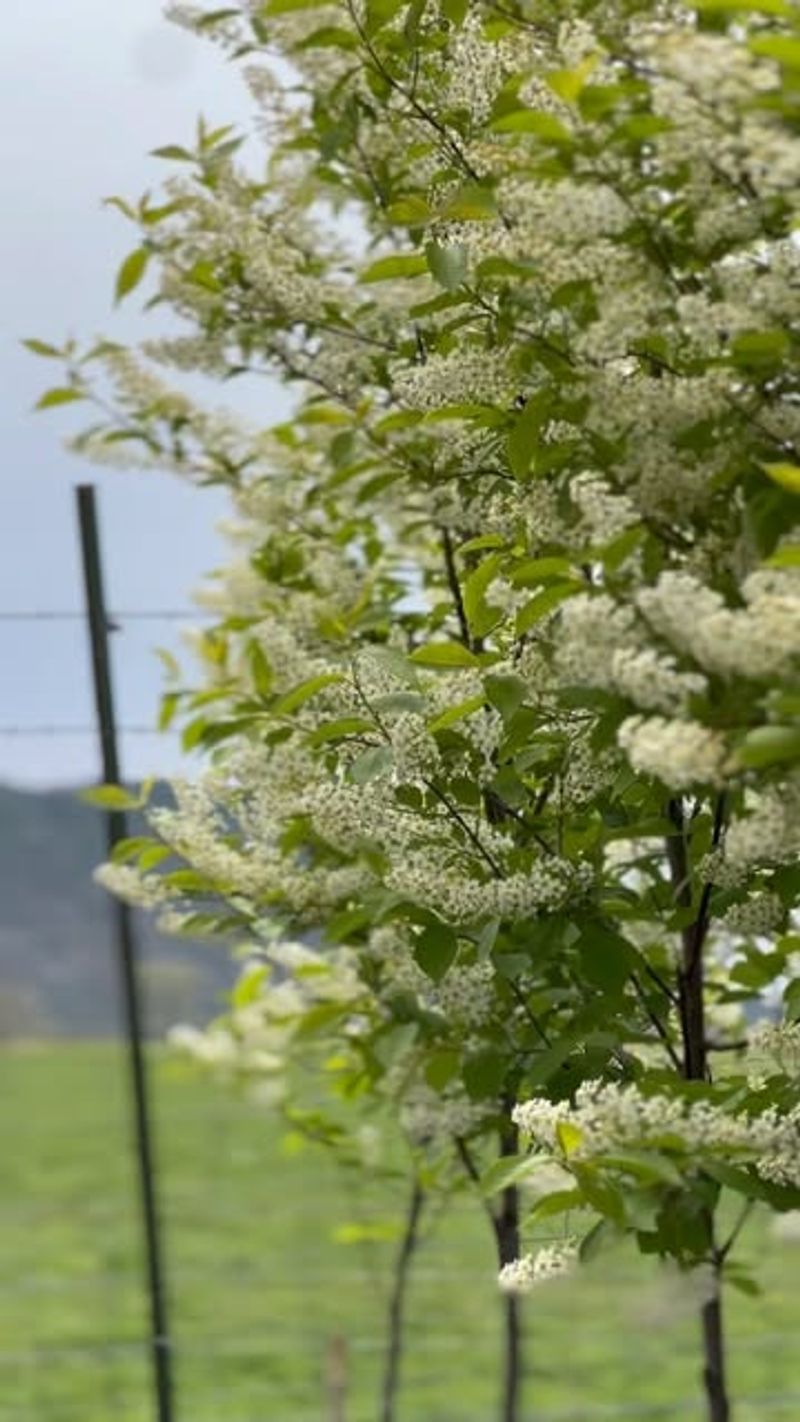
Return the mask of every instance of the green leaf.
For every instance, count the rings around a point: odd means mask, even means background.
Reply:
[[[490,1197],[500,1192],[520,1180],[530,1175],[543,1161],[533,1156],[525,1154],[500,1157],[481,1174],[480,1187],[484,1196]]]
[[[390,22],[404,5],[407,0],[367,0],[365,30],[367,36],[371,38]]]
[[[578,99],[590,76],[597,66],[600,58],[598,53],[587,55],[575,68],[552,71],[546,76],[546,81],[549,87],[561,98],[569,103],[573,103]]]
[[[800,1189],[795,1186],[779,1185],[764,1179],[752,1170],[731,1165],[726,1161],[704,1158],[703,1170],[715,1180],[749,1199],[759,1200],[769,1204],[775,1209],[781,1211],[800,1209]]]
[[[536,448],[537,442],[546,414],[543,400],[531,396],[517,417],[507,442],[507,450],[510,467],[518,479],[523,480],[527,478]]]
[[[502,1088],[506,1077],[506,1060],[503,1055],[490,1049],[486,1049],[467,1059],[464,1064],[463,1071],[464,1084],[470,1098],[474,1100],[484,1100],[497,1096]]]
[[[145,247],[139,247],[129,254],[122,263],[117,274],[115,286],[115,299],[118,303],[128,294],[138,286],[145,274],[151,255],[150,250]]]
[[[152,156],[179,161],[194,161],[194,155],[188,150],[181,146],[173,144],[168,144],[150,151]]]
[[[425,1068],[425,1078],[428,1084],[436,1091],[440,1091],[457,1076],[460,1068],[460,1054],[454,1050],[441,1050],[432,1053]]]
[[[309,738],[309,744],[316,746],[352,736],[375,732],[375,724],[366,718],[353,716],[336,719],[316,729]]]
[[[230,18],[239,18],[241,12],[237,9],[233,9],[229,7],[214,10],[199,17],[195,22],[199,30],[210,29]]]
[[[443,730],[481,709],[485,704],[485,698],[481,695],[467,699],[448,709],[428,723],[428,730],[433,733]]]
[[[173,722],[181,700],[181,693],[173,690],[166,692],[162,695],[157,723],[157,730],[162,731],[167,730]]]
[[[578,1043],[583,1042],[584,1034],[582,1029],[573,1029],[563,1033],[548,1047],[536,1056],[529,1074],[529,1084],[536,1085],[549,1081],[562,1066]]]
[[[458,953],[458,941],[456,933],[444,924],[436,923],[425,928],[416,940],[414,947],[414,958],[418,965],[427,976],[437,983],[443,979]]]
[[[353,31],[337,26],[322,26],[297,44],[294,48],[298,51],[304,51],[316,48],[333,48],[348,51],[356,50],[359,45],[359,38]]]
[[[702,13],[738,14],[761,14],[792,18],[796,17],[795,7],[786,0],[694,0],[694,7]]]
[[[80,799],[90,804],[107,809],[120,810],[137,809],[143,804],[140,795],[135,794],[121,786],[110,784],[103,785],[82,790],[79,795]]]
[[[468,553],[490,549],[497,549],[505,546],[506,541],[501,534],[484,534],[468,540],[457,548],[458,553],[464,555]]]
[[[272,708],[273,715],[287,715],[298,709],[322,690],[332,685],[341,683],[344,679],[343,673],[323,673],[307,680],[279,698]]]
[[[766,57],[773,60],[783,67],[793,70],[800,70],[800,38],[791,37],[783,35],[770,35],[751,39],[749,43],[750,50],[757,55]]]
[[[467,257],[465,248],[458,244],[443,245],[433,240],[425,246],[426,264],[437,283],[449,291],[454,291],[462,284],[467,272]]]
[[[626,1220],[625,1203],[622,1191],[610,1181],[606,1179],[592,1165],[576,1164],[572,1167],[586,1202],[602,1215],[611,1220],[620,1227],[624,1227]]]
[[[485,680],[486,693],[490,702],[501,714],[504,720],[510,720],[525,700],[527,693],[526,683],[520,678],[510,674],[488,675]]]
[[[469,11],[469,0],[440,0],[440,7],[442,15],[453,24],[458,27],[462,25]]]
[[[249,643],[247,652],[250,672],[256,692],[264,701],[271,697],[273,689],[273,672],[265,653],[259,643],[254,640]]]
[[[543,1219],[555,1217],[575,1209],[586,1208],[583,1193],[579,1188],[570,1188],[551,1192],[537,1200],[527,1218],[527,1225],[537,1223]]]
[[[548,113],[525,108],[520,108],[494,119],[490,125],[491,130],[500,133],[522,133],[532,135],[547,143],[558,145],[568,145],[572,143],[573,137],[568,128],[554,115]]]
[[[800,543],[794,543],[785,545],[775,551],[770,557],[765,560],[765,566],[783,568],[800,567]],[[798,492],[800,492],[800,470],[798,470]]]
[[[578,582],[558,584],[548,587],[528,602],[517,614],[515,626],[517,636],[521,636],[530,630],[535,624],[554,610],[566,599],[586,591],[586,585]]]
[[[240,1008],[250,1005],[258,999],[261,993],[261,989],[269,973],[268,967],[263,964],[256,964],[244,970],[235,985],[231,994],[232,1005],[236,1008]]]
[[[169,846],[156,843],[152,843],[149,847],[143,850],[139,857],[139,869],[144,872],[156,867],[172,856],[174,852]]]
[[[786,358],[790,348],[790,337],[782,327],[771,330],[761,331],[746,331],[736,337],[732,345],[731,354],[734,364],[747,371],[766,374],[771,370],[777,369]]]
[[[375,262],[362,272],[359,278],[360,283],[372,283],[401,278],[415,278],[428,272],[428,264],[423,256],[416,254],[408,254],[385,257]]]
[[[543,557],[526,560],[513,569],[510,579],[514,586],[521,587],[527,587],[562,579],[573,574],[573,567],[569,560],[563,557]]]
[[[42,357],[57,358],[63,358],[63,352],[57,348],[43,341],[36,338],[26,338],[20,343],[31,352]]]
[[[390,222],[396,225],[405,226],[421,226],[426,224],[431,220],[432,214],[426,202],[420,197],[416,195],[409,195],[398,199],[389,205],[386,215]]]
[[[503,562],[503,555],[499,553],[492,553],[468,576],[463,587],[463,606],[472,637],[479,638],[485,636],[493,629],[502,618],[503,614],[501,609],[491,607],[487,604],[485,596],[487,589],[500,573]]]
[[[748,733],[736,752],[736,758],[739,764],[747,768],[764,768],[776,764],[800,760],[800,727],[778,726],[761,726]]]
[[[125,863],[138,858],[141,852],[152,846],[153,840],[146,836],[120,838],[114,845],[110,857],[113,863]]]
[[[579,1255],[581,1262],[589,1262],[619,1237],[618,1229],[610,1219],[604,1217],[588,1232],[581,1242],[579,1250]]]
[[[760,466],[772,481],[792,494],[800,495],[800,467],[789,463],[771,463]]]
[[[371,1243],[393,1242],[398,1238],[401,1231],[397,1223],[393,1221],[372,1221],[361,1223],[348,1223],[335,1226],[331,1233],[331,1238],[334,1243],[348,1245]]]
[[[608,992],[619,992],[625,985],[638,960],[637,950],[621,934],[601,924],[595,923],[584,929],[575,946],[581,957],[583,970],[589,982]]]
[[[41,410],[85,399],[86,395],[81,391],[72,386],[68,387],[55,387],[47,391],[40,397],[35,406],[35,410]]]
[[[556,1125],[556,1137],[563,1155],[568,1158],[576,1152],[582,1143],[583,1135],[579,1127],[568,1121],[559,1121]]]
[[[788,983],[784,991],[784,1002],[787,1019],[792,1022],[800,1021],[800,977]]]
[[[305,10],[312,10],[322,8],[321,0],[266,0],[259,10],[260,17],[267,18]]]
[[[358,756],[349,767],[348,774],[348,779],[357,784],[364,784],[390,770],[393,764],[393,754],[390,746],[386,745],[368,748]]]
[[[654,1151],[637,1150],[628,1150],[593,1157],[593,1163],[599,1167],[630,1175],[646,1184],[667,1184],[673,1186],[680,1185],[682,1180],[681,1173],[671,1159]]]
[[[487,220],[496,218],[497,210],[493,195],[489,188],[476,183],[469,183],[462,186],[445,204],[438,214],[440,219],[458,221]]]
[[[479,659],[461,643],[453,642],[430,643],[415,650],[410,656],[409,661],[417,665],[434,668],[459,668],[476,667],[480,665]]]

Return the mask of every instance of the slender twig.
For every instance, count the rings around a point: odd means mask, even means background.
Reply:
[[[443,527],[441,531],[441,539],[448,584],[455,608],[463,644],[470,651],[474,651],[468,620],[455,561],[452,539],[449,528]]]
[[[682,1063],[666,1028],[656,1012],[650,1006],[637,974],[634,971],[631,975],[631,980],[637,995],[646,1014],[662,1042],[674,1068],[680,1073],[682,1069]]]
[[[445,793],[432,780],[425,778],[423,783],[440,801],[471,842],[497,878],[503,878],[501,867],[462,814]]]
[[[419,1180],[415,1176],[408,1204],[404,1231],[395,1264],[393,1286],[389,1306],[387,1350],[381,1398],[381,1422],[394,1422],[403,1348],[403,1331],[405,1311],[412,1259],[419,1243],[419,1225],[425,1202],[425,1194]]]
[[[643,965],[645,971],[654,983],[658,985],[661,990],[674,1006],[678,1007],[679,1003],[678,995],[652,965],[645,961]]]
[[[524,994],[517,983],[509,979],[507,984],[516,1000],[525,1013],[528,1020],[547,1047],[551,1047],[551,1040],[530,1007]]]
[[[716,1256],[719,1268],[723,1265],[736,1242],[742,1230],[754,1207],[754,1201],[750,1199],[744,1201],[739,1215],[730,1234],[724,1244],[718,1248]]]
[[[483,1193],[481,1182],[481,1176],[465,1140],[461,1137],[455,1137],[454,1140],[457,1153],[467,1175],[474,1185],[478,1188],[481,1205],[491,1224],[493,1232],[497,1237],[497,1220],[489,1202]]]

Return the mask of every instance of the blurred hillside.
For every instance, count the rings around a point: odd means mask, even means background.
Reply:
[[[91,1037],[116,1035],[121,1021],[110,899],[92,880],[92,871],[104,857],[104,827],[101,812],[81,802],[73,790],[29,791],[0,787],[0,1038],[52,1035]],[[220,998],[234,976],[223,944],[166,939],[156,933],[148,916],[136,914],[148,1033],[160,1037],[174,1021],[204,1022],[220,1010]]]

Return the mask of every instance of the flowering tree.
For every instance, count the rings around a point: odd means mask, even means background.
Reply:
[[[489,0],[242,0],[219,10],[175,4],[172,18],[214,39],[243,66],[269,153],[262,171],[242,167],[232,131],[199,125],[195,146],[159,149],[176,167],[160,202],[113,200],[142,232],[118,276],[119,297],[154,272],[156,296],[184,321],[182,333],[132,352],[109,343],[63,350],[68,378],[40,402],[94,401],[98,420],[74,443],[84,456],[170,468],[231,489],[237,554],[206,595],[219,620],[197,643],[205,669],[200,690],[170,689],[164,715],[183,714],[185,744],[210,750],[208,772],[151,815],[154,841],[128,844],[101,876],[112,890],[157,907],[171,926],[264,938],[264,922],[319,939],[282,1031],[337,1040],[341,1090],[396,1100],[412,1138],[456,1159],[489,1198],[508,1325],[502,1418],[519,1417],[519,1295],[617,1232],[703,1276],[702,1335],[708,1417],[729,1418],[721,1302],[723,1280],[747,1288],[732,1251],[754,1200],[782,1210],[800,1203],[799,991],[790,918],[800,892],[800,546],[792,541],[800,492],[800,252],[794,238],[800,177],[800,22],[789,1]],[[201,408],[158,372],[166,366],[229,379],[278,372],[298,390],[293,420],[267,431]],[[275,1029],[275,990],[260,979],[225,1027],[225,1052],[260,1072]],[[523,1253],[516,1183],[546,1162],[557,1187],[540,1197],[531,1222],[568,1212],[583,1240]],[[769,992],[782,1016],[747,1045],[741,1008]]]

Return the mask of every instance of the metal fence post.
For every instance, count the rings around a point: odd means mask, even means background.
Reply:
[[[137,976],[134,932],[130,907],[117,899],[111,901],[121,980],[124,1019],[133,1103],[134,1133],[145,1251],[156,1422],[174,1422],[172,1366],[159,1222],[156,1175],[143,1045],[141,1001]],[[93,485],[78,485],[76,492],[85,593],[86,617],[90,642],[96,715],[101,751],[103,783],[118,784],[120,777],[108,638],[109,625],[105,606],[95,492]],[[109,854],[117,842],[128,835],[125,811],[111,808],[105,814]]]

